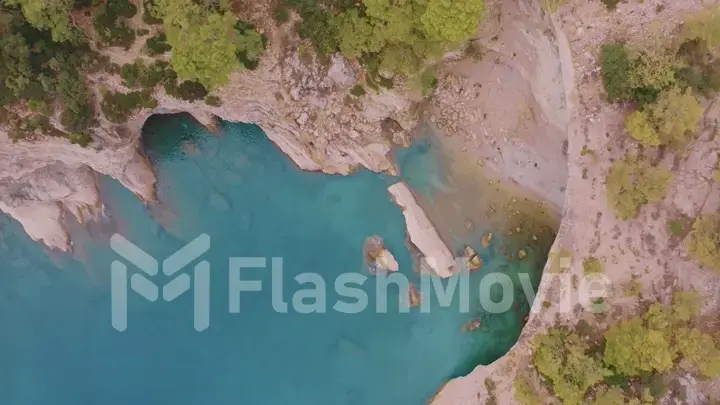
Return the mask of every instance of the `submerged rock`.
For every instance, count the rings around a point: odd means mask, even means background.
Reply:
[[[477,330],[481,325],[482,324],[480,319],[472,319],[463,326],[462,331],[465,332],[471,332]]]
[[[482,239],[482,246],[487,249],[490,245],[493,237],[493,234],[492,233],[488,233],[484,235]]]
[[[414,283],[410,283],[408,290],[408,292],[409,306],[412,308],[420,306],[422,299],[420,294],[417,288]]]
[[[518,249],[517,255],[518,259],[524,259],[527,255],[527,251],[526,253],[525,249],[520,249],[519,251]]]

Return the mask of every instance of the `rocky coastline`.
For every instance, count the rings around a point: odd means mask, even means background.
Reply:
[[[614,266],[606,275],[618,284],[636,276],[647,296],[665,302],[675,288],[695,288],[708,297],[703,313],[717,313],[719,278],[696,265],[666,228],[667,220],[678,211],[691,218],[720,207],[720,186],[708,180],[717,164],[717,155],[703,152],[709,147],[720,150],[714,132],[720,119],[720,103],[716,98],[708,104],[700,136],[704,149],[695,148],[676,171],[681,173],[663,202],[631,222],[619,220],[607,206],[604,183],[608,166],[633,144],[617,140],[622,134],[623,108],[607,104],[599,84],[597,55],[600,44],[619,30],[629,37],[641,35],[641,27],[652,22],[659,6],[668,31],[675,30],[684,14],[702,8],[701,0],[665,5],[659,0],[622,4],[610,15],[601,2],[571,2],[552,17],[535,0],[520,0],[512,2],[489,1],[486,21],[473,44],[476,54],[448,55],[435,93],[426,102],[413,88],[401,86],[369,93],[360,101],[348,97],[349,89],[361,79],[357,67],[337,55],[326,65],[316,60],[304,62],[296,51],[301,40],[289,31],[291,22],[279,28],[268,18],[256,20],[268,36],[270,45],[257,70],[233,73],[229,84],[216,91],[223,104],[219,107],[176,100],[158,90],[158,108],[144,110],[120,126],[102,119],[89,148],[69,144],[66,139],[44,138],[13,143],[5,130],[0,127],[0,209],[20,222],[30,237],[56,250],[71,251],[72,243],[64,227],[65,216],[74,215],[79,221],[102,205],[95,182],[98,173],[115,178],[144,201],[154,201],[155,174],[139,149],[142,125],[150,115],[187,112],[204,125],[211,126],[217,119],[256,124],[300,169],[348,175],[361,166],[377,172],[398,173],[390,154],[393,148],[409,146],[419,122],[426,119],[442,136],[442,147],[453,159],[456,171],[491,185],[499,180],[548,205],[563,218],[550,252],[567,252],[572,259],[563,274],[583,275],[582,260],[590,255],[604,258]],[[432,400],[432,405],[482,405],[495,396],[500,404],[517,404],[512,381],[530,365],[531,339],[558,321],[571,324],[584,316],[581,310],[564,313],[546,304],[559,301],[562,286],[552,277],[543,277],[522,337],[506,356],[444,385]],[[410,230],[415,223],[433,243],[412,241],[428,257],[453,257],[437,231],[417,222],[430,223],[433,218],[417,206],[408,188],[401,183],[388,190],[404,210],[411,240],[420,233]],[[616,300],[608,299],[621,316],[636,309],[637,304],[618,295]],[[92,78],[98,88],[123,89],[116,78],[100,74]],[[495,209],[490,199],[477,208],[480,213]],[[552,259],[545,265],[545,275],[558,271]],[[482,384],[490,377],[497,387],[492,394]],[[592,161],[581,152],[587,147],[595,151]],[[445,265],[437,265],[436,273],[447,276]],[[121,63],[121,55],[110,53],[110,57]]]

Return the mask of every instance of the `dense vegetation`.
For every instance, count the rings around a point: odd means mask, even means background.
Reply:
[[[620,219],[634,218],[642,205],[661,201],[670,179],[670,172],[659,165],[650,163],[650,159],[644,156],[652,156],[658,148],[669,148],[673,151],[680,151],[693,141],[704,110],[698,98],[715,94],[720,88],[720,9],[709,9],[691,17],[684,25],[678,41],[673,42],[663,38],[650,37],[642,44],[611,43],[602,46],[600,54],[601,76],[608,100],[612,102],[624,102],[634,108],[625,121],[625,131],[644,148],[639,156],[629,156],[614,163],[608,173],[606,185],[608,202]]]
[[[649,306],[644,314],[612,326],[606,331],[596,336],[587,335],[587,328],[578,327],[576,331],[560,327],[550,329],[547,334],[536,336],[533,342],[534,352],[532,361],[535,369],[546,381],[551,392],[566,405],[579,405],[584,402],[595,405],[653,404],[654,400],[668,392],[663,378],[666,373],[681,367],[707,378],[720,377],[720,349],[713,336],[703,331],[698,320],[701,296],[693,291],[676,293],[671,305],[656,303]],[[526,376],[520,376],[515,383],[516,398],[523,404],[530,404],[538,396]]]
[[[360,2],[337,0],[316,1],[312,0],[287,0],[287,6],[296,9],[303,18],[300,35],[311,40],[317,52],[322,56],[338,51],[350,59],[359,59],[373,78],[379,71],[386,76],[396,74],[410,76],[422,73],[424,63],[474,36],[479,22],[484,15],[484,0],[459,0],[450,2],[446,0],[411,0],[399,2],[384,0],[364,0]]]
[[[659,202],[663,197],[671,176],[670,171],[662,166],[653,166],[647,160],[638,156],[630,155],[613,163],[609,170],[606,182],[607,197],[609,206],[613,209],[618,217],[622,219],[629,219],[637,216],[640,207],[646,204]]]

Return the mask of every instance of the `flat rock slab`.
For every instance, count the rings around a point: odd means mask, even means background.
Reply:
[[[452,276],[452,269],[455,263],[454,256],[442,240],[435,228],[424,211],[417,202],[408,186],[404,182],[400,182],[393,185],[388,188],[393,200],[402,210],[405,219],[407,231],[411,242],[424,256],[428,264],[438,276],[445,278]]]

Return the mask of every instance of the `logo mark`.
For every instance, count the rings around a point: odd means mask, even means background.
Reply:
[[[208,328],[210,319],[210,264],[206,261],[202,261],[196,264],[192,272],[192,281],[190,275],[186,273],[178,275],[160,288],[147,277],[155,277],[159,273],[160,267],[156,259],[121,235],[116,233],[110,239],[111,248],[122,257],[143,272],[132,274],[129,278],[129,287],[137,293],[149,301],[156,302],[161,294],[163,299],[168,303],[191,289],[191,281],[194,286],[194,328],[198,331],[202,331]],[[111,263],[111,312],[113,328],[121,332],[127,329],[127,315],[128,269],[125,263],[117,260]],[[162,262],[162,271],[165,276],[172,277],[178,272],[206,252],[210,246],[210,237],[206,234],[202,234],[178,250]]]

